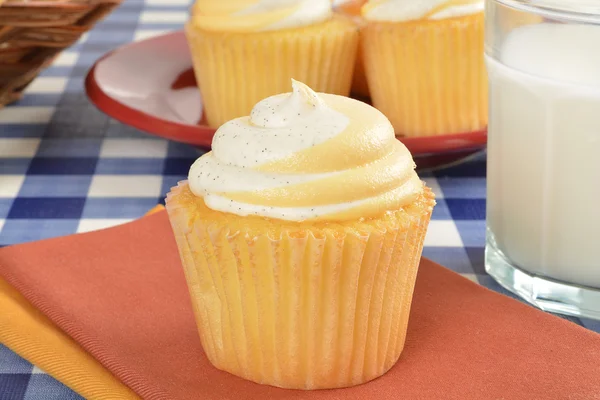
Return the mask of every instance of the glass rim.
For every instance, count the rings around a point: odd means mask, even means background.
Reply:
[[[519,10],[544,16],[549,18],[584,23],[600,24],[600,1],[596,0],[489,0]]]

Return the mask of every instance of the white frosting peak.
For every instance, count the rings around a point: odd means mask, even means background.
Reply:
[[[266,128],[283,128],[287,126],[297,125],[303,121],[317,117],[325,111],[326,106],[320,97],[311,89],[302,83],[292,79],[292,93],[268,98],[261,101],[255,105],[250,115],[250,121],[254,126]]]

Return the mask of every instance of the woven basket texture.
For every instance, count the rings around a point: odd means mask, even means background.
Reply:
[[[22,0],[0,0],[0,108],[20,98],[24,89],[44,68],[48,66],[61,51],[75,43],[81,35],[89,30],[101,19],[118,6],[121,0],[38,0],[34,1]]]

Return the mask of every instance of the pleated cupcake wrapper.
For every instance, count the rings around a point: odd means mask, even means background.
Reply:
[[[355,56],[358,44],[358,28],[349,20],[339,15],[327,22],[301,28],[273,31],[242,33],[210,32],[199,29],[191,23],[187,25],[186,32],[192,55],[196,77],[202,94],[205,112],[208,123],[212,126],[218,126],[234,118],[248,115],[256,103],[268,96],[291,91],[291,78],[299,80],[318,92],[348,95],[350,90]]]
[[[432,195],[426,206],[392,227],[379,223],[364,223],[360,229],[352,228],[281,233],[279,238],[269,231],[251,236],[244,232],[229,230],[227,226],[205,221],[178,200],[183,190],[187,190],[187,184],[173,189],[167,200],[167,207],[180,251],[203,346],[208,357],[214,366],[238,376],[260,383],[289,388],[306,389],[345,387],[363,383],[380,376],[394,365],[403,349],[413,291],[425,233],[431,215]]]
[[[424,136],[471,132],[483,129],[487,126],[487,79],[483,56],[484,18],[482,14],[439,20],[420,21],[400,23],[380,22],[370,22],[361,32],[361,40],[372,103],[389,118],[399,136]]]

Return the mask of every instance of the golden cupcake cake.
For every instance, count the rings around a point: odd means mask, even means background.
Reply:
[[[372,103],[390,119],[398,135],[407,137],[440,135],[478,131],[487,128],[487,79],[483,56],[484,34],[484,0],[370,0],[362,9],[363,16],[367,22],[361,33],[361,40]]]
[[[188,181],[182,182],[168,194],[166,205],[181,256],[202,344],[209,361],[217,368],[258,383],[293,389],[322,389],[354,386],[379,377],[394,366],[403,350],[415,280],[427,228],[435,201],[432,193],[417,176],[413,160],[407,148],[395,138],[391,124],[381,112],[366,104],[346,97],[316,93],[300,82],[293,82],[293,92],[272,96],[256,104],[249,115],[222,124],[214,137],[212,151],[199,158],[190,169]]]
[[[205,114],[209,125],[217,127],[231,119],[247,115],[258,101],[269,96],[286,92],[291,78],[297,78],[319,91],[343,95],[349,95],[355,56],[358,44],[358,29],[352,21],[337,14],[333,15],[331,0],[197,0],[186,28],[186,33],[192,56],[196,76],[203,99]]]

